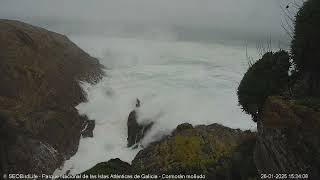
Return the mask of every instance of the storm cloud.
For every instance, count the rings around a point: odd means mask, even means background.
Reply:
[[[45,0],[32,0],[24,1],[12,0],[8,1],[0,0],[0,18],[20,20],[66,34],[84,33],[95,34],[102,34],[116,36],[133,36],[138,34],[150,37],[156,36],[173,37],[184,40],[207,41],[220,39],[247,40],[255,40],[264,37],[271,37],[277,40],[286,41],[287,38],[281,26],[283,19],[283,13],[280,7],[289,2],[289,0],[88,0],[57,0],[53,1]]]

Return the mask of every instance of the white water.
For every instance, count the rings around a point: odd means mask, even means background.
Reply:
[[[70,160],[66,161],[61,170],[57,170],[54,174],[60,174],[70,170],[71,175],[85,171],[99,162],[106,161],[112,158],[119,158],[130,163],[138,151],[126,148],[127,127],[126,123],[129,112],[134,108],[136,98],[140,99],[142,104],[139,114],[139,122],[150,118],[156,122],[149,134],[144,138],[142,144],[146,145],[171,131],[180,123],[188,122],[194,125],[218,123],[234,128],[247,129],[255,129],[255,125],[249,116],[243,113],[237,103],[236,88],[248,66],[244,47],[231,47],[215,44],[203,44],[191,42],[166,41],[122,38],[84,37],[72,37],[71,39],[91,55],[99,58],[101,63],[108,68],[106,72],[107,76],[101,82],[94,86],[82,84],[88,95],[88,102],[77,105],[80,114],[85,114],[91,119],[97,120],[93,138],[81,139],[78,151]]]

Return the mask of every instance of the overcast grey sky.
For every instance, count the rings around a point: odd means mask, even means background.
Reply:
[[[174,33],[183,39],[198,39],[202,40],[213,38],[250,40],[270,36],[274,39],[286,40],[281,25],[282,12],[280,6],[287,3],[290,0],[50,0],[0,0],[0,18],[15,19],[37,25],[66,34],[84,33],[97,34],[114,34],[116,35],[144,33],[163,33],[167,35]]]

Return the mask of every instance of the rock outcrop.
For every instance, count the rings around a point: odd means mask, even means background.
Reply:
[[[153,122],[149,122],[145,124],[141,124],[137,122],[138,117],[137,113],[137,109],[136,109],[132,111],[131,111],[128,117],[127,124],[128,133],[127,142],[127,147],[132,147],[133,145],[137,145],[140,141],[151,128],[153,126]],[[139,108],[140,106],[140,100],[137,99],[136,108]]]
[[[80,81],[86,81],[92,83],[96,82],[103,76],[103,68],[96,59],[92,57],[83,51],[73,43],[65,36],[17,21],[5,20],[0,20],[0,116],[1,139],[0,144],[0,173],[42,173],[51,174],[66,159],[67,159],[76,152],[78,146],[80,135],[84,122],[89,121],[86,117],[80,116],[75,108],[76,105],[86,100],[86,98],[79,84]]]
[[[312,179],[317,179],[320,175],[320,107],[319,109],[320,101],[316,103],[305,98],[292,100],[279,96],[268,97],[266,102],[260,119],[258,122],[258,139],[255,151],[255,159],[256,165],[260,173],[283,173],[306,174]]]
[[[112,159],[106,162],[103,162],[99,163],[92,168],[82,173],[83,174],[92,175],[105,174],[103,175],[118,174],[123,174],[128,175],[132,173],[132,175],[134,171],[130,164],[127,163],[120,160],[121,159],[115,158],[117,159]]]
[[[87,120],[87,122],[86,120],[84,124],[83,122],[83,128],[81,132],[82,137],[86,138],[87,137],[93,137],[93,131],[95,127],[95,120]]]
[[[154,174],[161,177],[164,174],[173,174],[194,175],[195,173],[200,177],[211,180],[218,179],[233,179],[237,180],[241,179],[246,180],[251,178],[255,179],[257,176],[257,171],[253,159],[253,152],[256,141],[256,133],[249,131],[242,131],[238,129],[231,129],[218,124],[214,124],[206,126],[202,125],[194,127],[191,124],[185,123],[180,125],[173,131],[171,135],[165,137],[160,141],[152,143],[147,147],[139,152],[130,165],[118,159],[114,159],[107,162],[100,163],[82,174],[92,174],[96,175],[101,174],[107,175],[123,173],[128,174]]]
[[[183,124],[178,126],[171,136],[165,138],[158,142],[154,142],[144,149],[140,151],[132,162],[133,169],[147,173],[194,174],[194,173],[206,175],[206,179],[247,179],[251,177],[256,177],[257,173],[253,160],[253,150],[255,143],[255,132],[237,130],[229,128],[216,124],[206,126],[202,125],[193,128],[190,124]]]

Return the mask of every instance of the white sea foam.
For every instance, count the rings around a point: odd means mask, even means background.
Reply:
[[[188,122],[194,125],[218,123],[234,128],[247,129],[255,129],[255,125],[249,116],[243,113],[237,102],[236,89],[247,67],[244,47],[233,47],[215,44],[204,44],[188,42],[167,41],[119,38],[85,37],[71,37],[77,44],[92,55],[99,58],[101,63],[107,67],[106,76],[101,82],[93,86],[83,83],[83,87],[88,96],[88,102],[79,104],[77,108],[80,114],[85,114],[96,121],[93,138],[80,139],[79,150],[71,159],[66,161],[63,168],[56,170],[55,174],[60,174],[70,170],[71,174],[83,172],[99,162],[106,161],[112,158],[119,158],[130,163],[140,149],[133,150],[126,148],[127,130],[126,123],[129,112],[134,108],[136,97],[141,100],[142,105],[139,111],[139,121],[142,122],[152,119],[155,123],[151,130],[142,141],[143,146],[168,133],[181,123]]]

